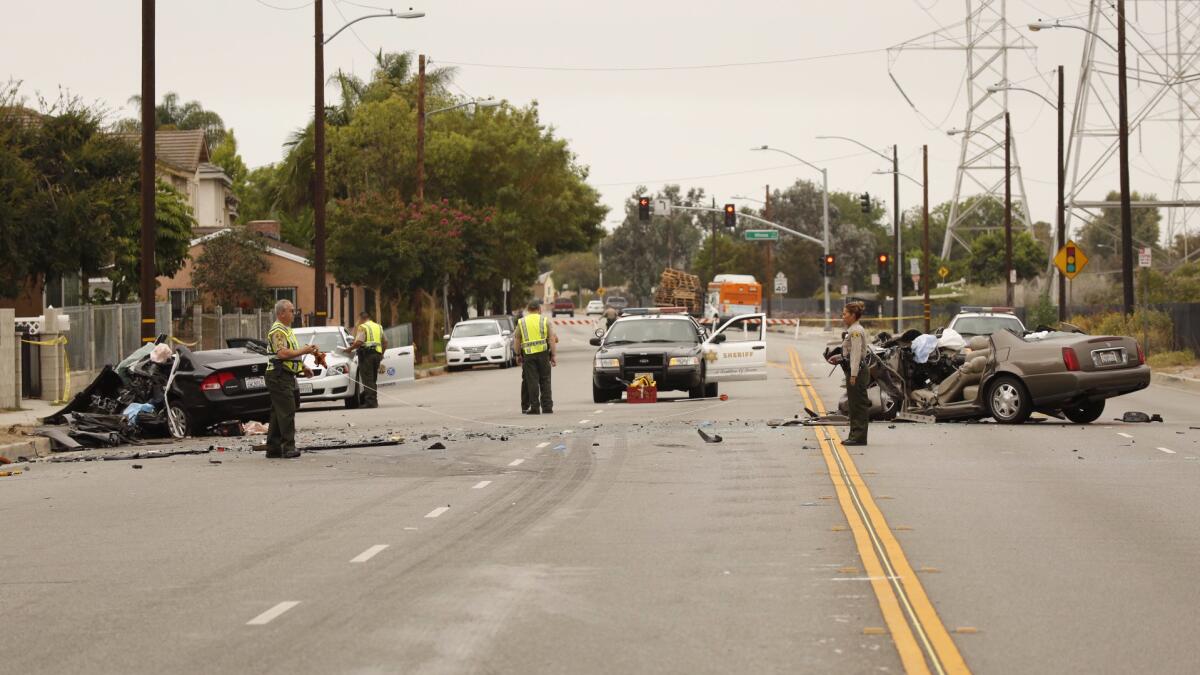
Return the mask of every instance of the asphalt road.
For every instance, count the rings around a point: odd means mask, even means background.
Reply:
[[[399,446],[317,452],[293,461],[267,460],[236,438],[227,452],[153,460],[34,465],[28,473],[0,481],[0,620],[4,647],[0,673],[694,673],[765,672],[1194,673],[1200,660],[1195,631],[1200,551],[1200,430],[1200,395],[1157,387],[1111,402],[1103,421],[1130,409],[1162,413],[1165,424],[1032,424],[873,425],[867,448],[844,448],[831,428],[767,427],[767,419],[792,417],[804,405],[833,407],[842,389],[818,358],[824,334],[770,335],[768,381],[721,385],[730,400],[678,400],[649,405],[591,404],[589,330],[563,326],[553,416],[518,415],[518,370],[481,370],[385,389],[379,410],[305,409],[299,420],[303,443],[403,437]],[[725,440],[706,445],[695,431],[701,426]]]

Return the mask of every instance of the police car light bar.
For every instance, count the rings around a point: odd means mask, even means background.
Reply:
[[[687,307],[665,307],[647,308],[643,307],[641,308],[626,308],[621,311],[621,315],[627,315],[631,316],[636,315],[677,314],[682,314],[687,312]]]
[[[990,313],[1002,313],[1013,314],[1015,309],[1011,307],[997,306],[987,307],[981,306],[962,306],[959,312]]]

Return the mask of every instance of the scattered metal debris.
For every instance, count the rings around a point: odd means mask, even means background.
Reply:
[[[721,443],[724,439],[718,434],[714,434],[710,435],[706,433],[703,429],[697,429],[697,432],[702,439],[707,443]]]

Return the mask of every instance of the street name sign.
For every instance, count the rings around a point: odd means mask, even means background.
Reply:
[[[777,230],[769,229],[756,229],[752,230],[744,230],[744,239],[752,241],[775,241],[779,239],[779,233]]]

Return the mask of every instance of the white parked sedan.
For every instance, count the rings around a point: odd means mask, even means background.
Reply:
[[[314,373],[311,378],[301,377],[297,379],[301,402],[332,401],[343,400],[347,408],[358,408],[363,391],[357,376],[358,360],[346,350],[353,341],[352,336],[341,326],[295,328],[293,332],[301,345],[316,344],[321,351],[326,353],[327,370],[318,365],[312,354],[304,357],[305,365]],[[378,387],[414,380],[414,349],[411,345],[386,349],[381,365],[382,370],[377,381]]]
[[[476,319],[460,322],[455,325],[450,335],[444,336],[447,340],[446,353],[448,371],[454,371],[475,366],[493,364],[505,369],[515,364],[515,358],[511,331],[501,326],[500,322],[494,319]]]
[[[586,315],[590,316],[593,315],[601,315],[604,311],[604,303],[599,300],[591,300],[586,307]]]

